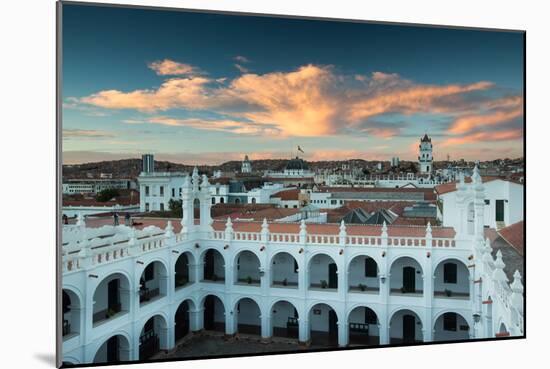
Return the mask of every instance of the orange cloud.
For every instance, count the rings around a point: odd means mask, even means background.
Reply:
[[[471,131],[481,126],[484,127],[497,125],[505,123],[523,116],[523,97],[519,96],[513,96],[489,101],[481,105],[484,112],[480,114],[473,114],[467,115],[457,118],[449,128],[449,132],[453,134],[463,134]]]
[[[349,114],[349,119],[354,122],[371,118],[371,117],[390,112],[397,112],[408,114],[421,112],[442,113],[448,113],[450,109],[446,107],[440,106],[434,103],[437,99],[453,95],[482,90],[486,90],[492,87],[493,83],[481,81],[477,83],[465,85],[429,86],[429,85],[405,86],[397,89],[393,88],[388,91],[383,91],[375,95],[360,99],[352,105]],[[395,81],[396,75],[379,74],[374,73],[373,80],[376,82]]]
[[[156,89],[142,89],[126,92],[107,89],[82,98],[78,102],[109,109],[135,109],[149,114],[172,109],[205,110],[231,117],[222,125],[220,119],[217,124],[193,123],[190,119],[181,124],[202,129],[215,129],[248,132],[262,132],[261,126],[265,126],[264,132],[276,132],[281,136],[327,136],[344,132],[364,132],[378,137],[389,138],[399,134],[401,128],[375,121],[371,118],[389,113],[410,114],[420,113],[445,114],[457,117],[449,133],[467,133],[471,127],[482,122],[489,125],[515,118],[521,113],[514,108],[522,98],[517,96],[497,100],[469,99],[462,97],[470,93],[488,90],[495,85],[485,81],[470,84],[430,85],[417,84],[402,78],[397,74],[375,72],[370,75],[347,76],[339,74],[330,66],[319,66],[310,64],[289,72],[274,72],[262,74],[246,73],[230,80],[223,78],[212,79],[201,76],[180,77],[168,79]],[[188,65],[166,59],[152,63],[148,66],[160,75],[189,74],[198,69]],[[245,63],[245,58],[235,57],[238,62]],[[248,70],[237,64],[244,73]],[[229,128],[228,121],[236,125]],[[245,125],[242,120],[250,122]]]
[[[470,134],[460,137],[453,137],[445,140],[440,144],[443,146],[447,146],[460,145],[482,141],[498,141],[515,140],[523,138],[523,129],[514,129],[512,130],[492,132],[479,132]]]
[[[189,64],[182,63],[167,59],[160,61],[155,61],[148,64],[148,67],[156,72],[157,75],[165,76],[174,75],[191,75],[200,73],[199,69]]]
[[[277,129],[259,125],[253,123],[231,120],[212,120],[191,118],[189,119],[180,119],[162,116],[155,116],[142,121],[131,120],[129,121],[123,121],[129,124],[146,123],[163,125],[168,126],[187,127],[204,130],[215,131],[219,131],[237,134],[248,135],[254,135],[267,134],[275,136],[279,134]]]

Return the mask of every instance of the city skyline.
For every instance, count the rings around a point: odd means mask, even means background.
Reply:
[[[190,164],[218,164],[231,160],[241,160],[247,153],[251,159],[289,158],[299,144],[304,150],[305,160],[343,160],[347,159],[388,160],[393,156],[416,161],[419,140],[426,132],[434,141],[434,160],[455,159],[478,160],[523,157],[523,33],[412,27],[379,24],[324,22],[314,20],[236,16],[122,8],[69,5],[64,7],[63,64],[63,162],[67,164],[137,157],[144,152],[153,152],[158,159]]]

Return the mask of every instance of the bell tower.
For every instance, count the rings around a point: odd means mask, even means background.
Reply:
[[[421,138],[419,148],[419,157],[418,155],[420,174],[431,174],[433,170],[433,166],[432,145],[431,139],[426,134]]]
[[[211,202],[210,184],[206,175],[200,177],[198,173],[198,169],[195,167],[191,176],[185,177],[182,189],[182,217],[181,224],[182,226],[181,233],[191,233],[198,232],[205,233],[212,231]],[[198,222],[195,221],[195,211],[199,212]]]

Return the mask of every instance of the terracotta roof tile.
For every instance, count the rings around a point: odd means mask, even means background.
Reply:
[[[451,192],[455,191],[456,187],[457,181],[451,182],[439,185],[435,187],[435,192],[440,195]],[[520,182],[516,180],[503,177],[495,176],[482,176],[482,182],[485,183],[490,182],[496,180],[501,180],[521,184]],[[471,177],[465,177],[465,183],[471,183]]]
[[[139,230],[152,225],[164,229],[169,219],[174,227],[174,232],[180,232],[181,228],[180,219],[174,218],[161,218],[133,217],[134,224]],[[426,228],[423,226],[396,226],[391,225],[387,227],[389,237],[425,237]],[[382,225],[356,225],[350,224],[346,226],[348,235],[367,236],[381,236]],[[340,224],[336,223],[327,223],[323,224],[311,223],[306,225],[308,234],[329,235],[338,235]],[[233,229],[238,232],[261,232],[262,221],[235,221],[233,224]],[[278,223],[269,223],[269,230],[273,233],[299,233],[300,229],[300,223]],[[87,227],[94,228],[106,225],[113,225],[113,217],[95,217],[89,216],[86,221]],[[449,227],[440,227],[434,226],[432,229],[432,234],[434,238],[452,238],[456,235],[454,229]],[[225,220],[214,220],[212,226],[217,231],[221,231],[225,230]],[[119,221],[122,225],[124,221],[122,216]],[[76,219],[71,219],[70,223],[74,223]]]
[[[523,256],[524,254],[524,221],[520,221],[504,228],[498,231],[499,235],[509,244],[516,249],[519,254]]]
[[[290,190],[286,190],[280,191],[270,196],[272,198],[279,198],[284,201],[298,200],[298,196],[301,190],[297,189],[288,189]]]

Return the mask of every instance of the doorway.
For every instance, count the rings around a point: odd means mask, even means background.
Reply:
[[[412,315],[404,315],[403,318],[403,341],[406,342],[414,342],[415,338],[415,325],[416,327],[415,317]]]
[[[413,267],[408,266],[403,268],[403,287],[404,291],[402,292],[412,293],[410,292],[415,292],[416,288],[415,283],[416,275],[416,271],[414,267]]]
[[[337,278],[337,267],[335,263],[332,263],[328,265],[329,276],[328,287],[331,288],[337,288],[338,279]]]

